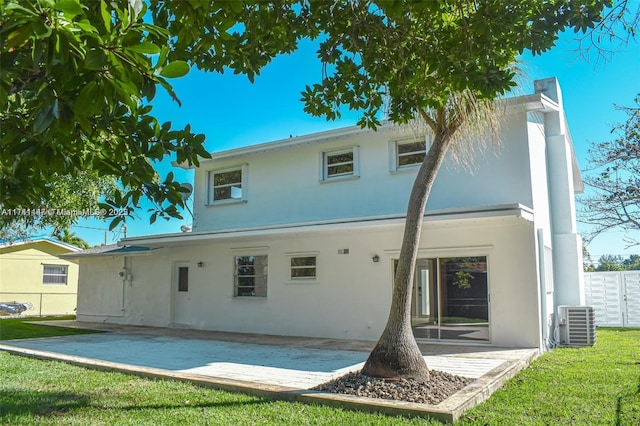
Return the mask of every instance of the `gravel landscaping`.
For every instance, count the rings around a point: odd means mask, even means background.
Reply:
[[[462,377],[443,372],[430,370],[431,377],[429,381],[419,381],[412,379],[384,379],[367,376],[357,372],[348,374],[313,388],[315,390],[333,393],[346,394],[375,398],[412,402],[417,403],[436,404],[444,400],[473,381],[474,379]]]

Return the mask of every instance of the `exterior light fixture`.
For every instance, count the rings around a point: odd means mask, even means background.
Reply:
[[[380,257],[376,254],[372,257],[372,261],[375,263],[378,263],[380,261]]]
[[[201,261],[197,263],[197,266],[200,268],[204,267],[204,262]]]

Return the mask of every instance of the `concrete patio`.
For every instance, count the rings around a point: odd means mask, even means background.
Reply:
[[[471,384],[439,404],[433,405],[402,402],[310,391],[309,389],[351,371],[360,369],[375,342],[233,333],[180,329],[125,326],[67,321],[48,321],[46,325],[100,330],[106,333],[7,341],[0,345],[0,349],[15,354],[43,359],[58,360],[90,368],[117,371],[148,377],[184,380],[219,389],[242,392],[279,399],[312,402],[400,415],[432,416],[445,421],[455,421],[467,410],[486,399],[509,378],[528,365],[538,354],[537,349],[515,349],[475,346],[421,344],[421,349],[429,368],[475,379]]]

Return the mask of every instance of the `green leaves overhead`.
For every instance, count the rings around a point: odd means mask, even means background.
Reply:
[[[420,111],[442,108],[453,93],[471,92],[477,99],[493,99],[508,92],[515,84],[512,66],[517,56],[527,49],[537,54],[552,48],[561,30],[570,27],[584,31],[600,20],[604,5],[610,2],[596,0],[576,2],[570,0],[522,2],[456,0],[452,1],[420,1],[416,2],[372,1],[334,2],[330,8],[321,2],[302,3],[302,15],[307,17],[306,27],[321,29],[322,35],[318,57],[325,65],[322,81],[318,84],[307,86],[302,95],[306,111],[314,115],[322,115],[330,119],[338,118],[341,107],[362,110],[361,126],[377,126],[376,118],[385,112],[392,121],[403,122],[413,119]]]
[[[83,14],[83,10],[81,4],[76,0],[57,0],[53,6],[53,9],[65,13],[68,17],[72,18],[78,15]]]
[[[198,164],[198,158],[210,156],[204,148],[204,135],[195,135],[189,127],[178,129],[159,123],[146,103],[155,97],[157,84],[161,86],[178,102],[177,96],[165,79],[184,76],[191,68],[186,61],[169,58],[169,32],[144,19],[147,8],[140,0],[123,2],[62,0],[5,2],[0,20],[0,43],[2,50],[0,73],[1,134],[0,167],[0,207],[6,209],[32,207],[50,203],[53,183],[64,177],[73,180],[87,171],[106,179],[112,177],[120,180],[120,187],[104,202],[113,208],[138,207],[144,198],[152,205],[157,217],[180,217],[178,207],[183,205],[180,189],[172,185],[156,184],[163,181],[153,167],[156,162],[170,156],[188,164]]]

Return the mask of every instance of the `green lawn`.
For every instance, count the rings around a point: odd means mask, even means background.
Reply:
[[[63,317],[36,317],[14,318],[8,318],[0,319],[0,340],[27,339],[27,338],[48,337],[82,334],[92,333],[96,333],[97,331],[67,328],[55,327],[33,324],[29,324],[29,322],[53,320],[70,320],[75,319],[75,316],[67,316]]]
[[[0,353],[0,423],[5,424],[159,425],[245,425],[262,424],[285,425],[437,425],[437,421],[391,417],[319,406],[268,400],[256,397],[217,391],[175,381],[155,381],[122,374],[88,370],[57,362],[42,361]],[[468,412],[457,425],[640,425],[640,329],[598,329],[596,346],[589,348],[560,348],[542,356],[498,391],[485,403]]]
[[[528,425],[553,425],[557,424],[588,425],[621,425],[640,426],[640,329],[609,329],[598,329],[596,346],[586,348],[559,348],[543,355],[499,390],[485,403],[468,412],[462,424],[498,425],[503,424]]]

